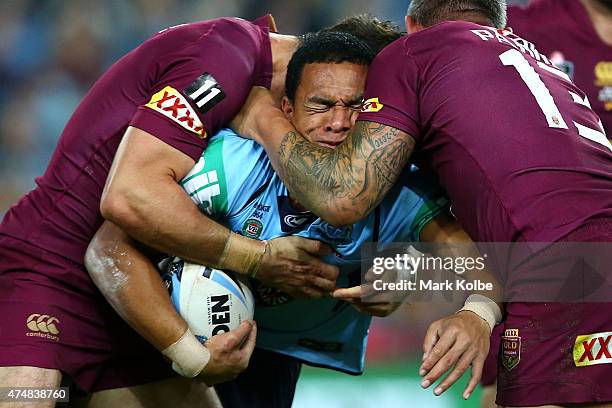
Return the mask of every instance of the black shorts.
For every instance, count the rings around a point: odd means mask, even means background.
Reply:
[[[291,408],[301,368],[301,362],[294,358],[262,349],[256,348],[252,356],[247,369],[238,376],[235,380],[214,386],[216,390],[224,408]]]

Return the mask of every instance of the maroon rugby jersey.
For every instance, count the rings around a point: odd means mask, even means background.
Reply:
[[[14,237],[82,264],[84,253],[90,240],[102,221],[99,209],[101,195],[114,155],[128,125],[147,131],[197,161],[206,145],[206,138],[225,126],[239,110],[253,85],[270,87],[272,72],[272,59],[267,16],[253,23],[237,18],[222,18],[177,26],[161,31],[118,61],[96,82],[75,111],[64,130],[44,176],[37,179],[37,188],[25,196],[9,210],[0,226],[0,233]]]
[[[608,137],[612,139],[612,46],[605,44],[598,35],[586,10],[580,0],[539,0],[530,2],[526,8],[508,7],[508,25],[517,34],[536,44],[539,51],[543,52],[556,64],[573,78],[573,82],[586,93],[594,110],[601,118]]]
[[[606,139],[597,117],[587,105],[584,94],[529,43],[513,34],[467,22],[444,22],[396,41],[379,54],[370,69],[366,89],[366,103],[358,119],[381,123],[405,131],[416,139],[415,156],[422,164],[433,168],[451,198],[454,214],[474,240],[498,242],[520,241],[553,242],[568,234],[589,219],[612,217],[612,147]]]

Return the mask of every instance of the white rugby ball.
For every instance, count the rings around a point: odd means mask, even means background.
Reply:
[[[214,335],[229,331],[239,326],[243,320],[253,320],[254,310],[254,298],[245,278],[240,275],[188,262],[176,258],[165,266],[163,277],[170,293],[173,304],[182,317],[186,320],[191,331],[202,343]]]

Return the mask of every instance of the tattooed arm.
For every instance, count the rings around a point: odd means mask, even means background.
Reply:
[[[376,123],[360,121],[356,123],[346,140],[335,149],[324,148],[309,142],[294,130],[285,133],[278,151],[282,177],[291,192],[301,204],[332,224],[350,225],[366,216],[378,204],[396,181],[400,172],[406,165],[414,145],[414,141],[409,135],[394,128]],[[275,136],[272,130],[265,133],[264,147]],[[276,154],[266,147],[269,156]]]
[[[358,121],[346,139],[334,150],[314,144],[305,139],[284,116],[269,92],[265,88],[254,87],[241,111],[233,120],[231,126],[238,134],[250,137],[264,147],[275,169],[284,181],[291,194],[304,206],[332,225],[350,225],[363,218],[378,204],[396,181],[400,173],[406,165],[414,147],[414,139],[406,133],[391,127],[372,122]]]
[[[314,144],[300,135],[275,104],[267,90],[254,89],[240,114],[233,121],[232,126],[240,135],[248,135],[264,147],[275,169],[284,181],[292,195],[304,206],[333,225],[350,225],[363,218],[378,204],[396,181],[399,174],[406,165],[414,146],[414,139],[407,134],[394,128],[376,123],[361,121],[356,123],[345,141],[334,150]]]

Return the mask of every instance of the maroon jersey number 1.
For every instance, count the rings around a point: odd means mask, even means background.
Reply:
[[[515,68],[535,98],[547,121],[550,128],[569,129],[558,108],[550,92],[538,74],[522,53],[515,49],[511,49],[501,54],[499,57],[504,66],[511,66]],[[612,151],[612,145],[607,138],[603,130],[603,126],[600,121],[601,130],[596,130],[573,121],[579,135],[604,146]],[[571,82],[570,78],[563,72],[538,61],[538,66],[543,69],[559,76]],[[578,95],[570,91],[569,93],[574,102],[584,106],[592,110],[589,102],[587,98],[582,98]]]

